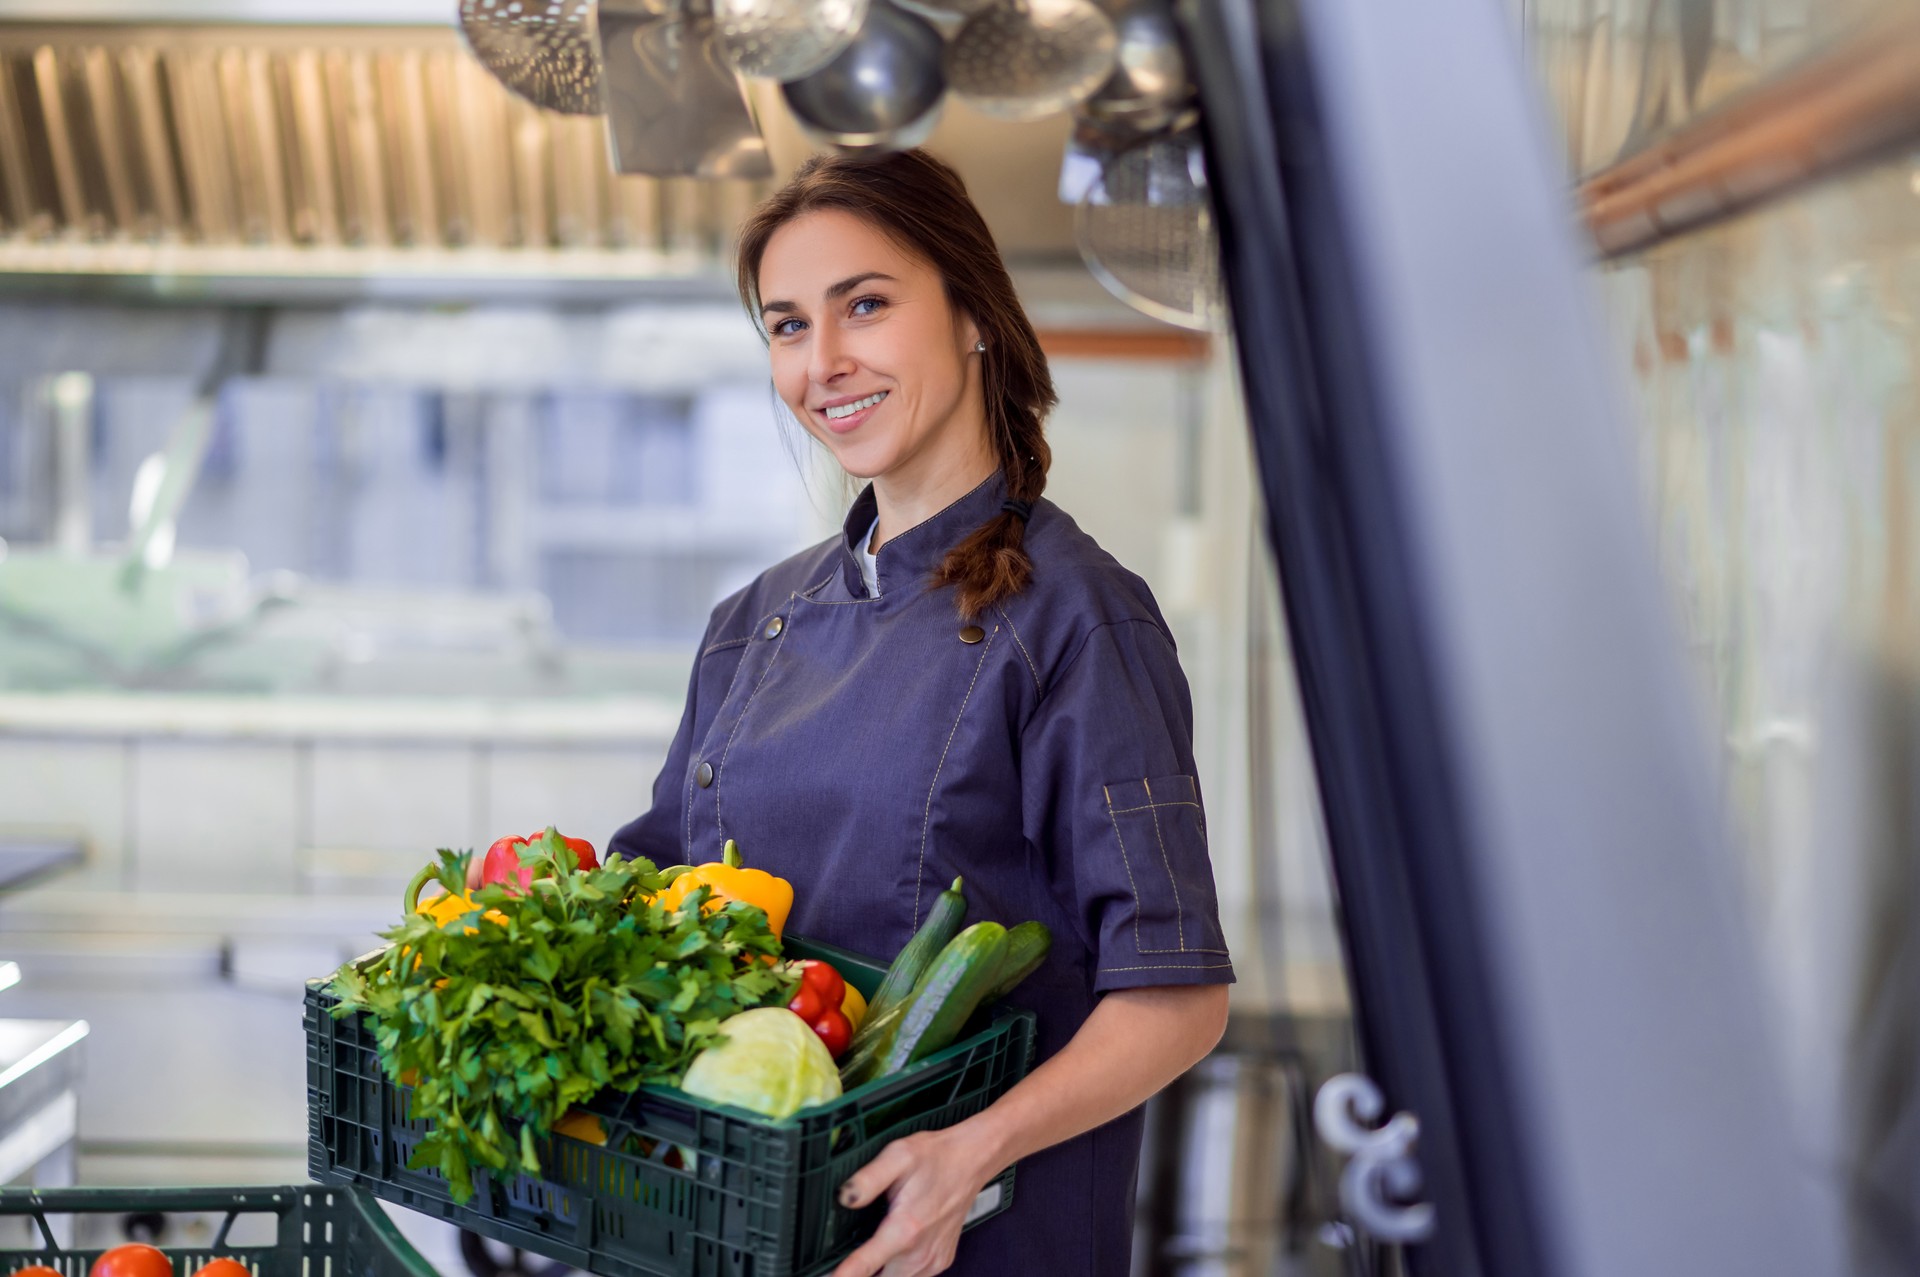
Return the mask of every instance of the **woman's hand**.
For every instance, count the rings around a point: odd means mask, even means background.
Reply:
[[[991,1152],[967,1122],[950,1128],[908,1136],[892,1143],[841,1187],[840,1204],[856,1210],[886,1195],[889,1201],[886,1217],[875,1235],[834,1270],[833,1277],[928,1277],[945,1271],[953,1262],[966,1215],[983,1187],[1001,1169],[992,1165]]]
[[[1068,1044],[982,1114],[945,1130],[913,1135],[893,1143],[845,1184],[840,1204],[856,1209],[887,1195],[889,1211],[876,1235],[837,1268],[832,1277],[930,1277],[951,1265],[965,1217],[979,1191],[1002,1169],[1024,1157],[1110,1121],[1142,1103],[1205,1056],[1223,1036],[1228,1010],[1228,988],[1217,985],[1128,989],[1105,994]]]

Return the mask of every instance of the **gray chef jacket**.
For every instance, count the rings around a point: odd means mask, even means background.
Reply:
[[[896,534],[878,552],[879,594],[869,595],[855,554],[877,511],[871,487],[855,501],[842,534],[773,567],[714,609],[692,677],[684,714],[646,812],[614,835],[609,849],[662,864],[716,860],[726,839],[737,839],[747,863],[793,881],[796,896],[787,931],[888,961],[916,931],[942,888],[964,876],[969,921],[1044,921],[1055,937],[1049,961],[1008,999],[1037,1013],[1040,1060],[1067,1043],[1105,992],[1146,986],[1230,983],[1234,976],[1220,926],[1192,748],[1192,704],[1169,631],[1148,589],[1049,501],[1035,504],[1024,541],[1035,568],[1030,586],[970,624],[957,615],[951,587],[934,588],[931,576],[949,550],[999,511],[1006,491],[997,475],[919,525]],[[1012,1209],[964,1235],[952,1273],[968,1276],[1116,1277],[1128,1271],[1133,1192],[1142,1128],[1139,1110],[1020,1163]]]

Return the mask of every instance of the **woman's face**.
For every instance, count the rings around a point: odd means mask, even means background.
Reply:
[[[821,209],[784,224],[770,239],[761,260],[758,281],[776,391],[812,435],[828,448],[846,471],[862,479],[886,479],[925,486],[947,475],[991,465],[980,384],[975,325],[951,308],[938,272],[853,213]]]

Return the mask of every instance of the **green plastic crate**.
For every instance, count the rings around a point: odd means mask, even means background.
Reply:
[[[372,1031],[357,1017],[335,1020],[322,980],[307,986],[309,1169],[323,1183],[361,1186],[384,1198],[515,1247],[606,1277],[808,1277],[829,1271],[878,1227],[885,1202],[854,1212],[837,1204],[838,1186],[895,1138],[954,1124],[985,1109],[1025,1075],[1032,1062],[1036,1026],[1031,1012],[1003,1010],[979,1032],[893,1076],[857,1087],[838,1100],[777,1122],[732,1106],[709,1104],[668,1088],[647,1087],[631,1095],[607,1092],[584,1107],[600,1115],[611,1136],[605,1147],[554,1136],[538,1148],[543,1176],[477,1174],[475,1197],[460,1206],[437,1169],[407,1170],[406,1163],[426,1127],[407,1118],[408,1089],[390,1083],[379,1064]],[[863,994],[871,995],[885,975],[884,965],[834,947],[788,936],[787,954],[828,960]],[[971,1223],[990,1218],[1012,1204],[1011,1167],[980,1196]],[[648,1154],[623,1148],[630,1136],[654,1145]]]
[[[192,1247],[161,1246],[173,1263],[176,1277],[189,1277],[214,1258],[230,1258],[247,1266],[258,1277],[436,1277],[436,1272],[401,1235],[372,1198],[360,1190],[314,1185],[283,1187],[207,1188],[77,1188],[0,1190],[0,1216],[32,1217],[43,1245],[0,1248],[0,1270],[9,1273],[28,1265],[43,1265],[70,1277],[86,1277],[102,1250],[58,1246],[48,1216],[190,1212],[226,1215],[209,1244]],[[258,1244],[228,1243],[237,1218],[258,1215],[276,1216],[275,1240]]]

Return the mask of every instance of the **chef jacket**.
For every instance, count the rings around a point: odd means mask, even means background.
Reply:
[[[997,475],[878,550],[878,594],[868,594],[855,554],[877,511],[871,487],[855,501],[842,534],[775,566],[714,609],[693,673],[684,713],[646,812],[614,834],[609,849],[664,864],[716,861],[727,838],[738,841],[745,863],[793,881],[796,896],[786,931],[889,961],[917,931],[942,889],[964,877],[968,921],[1044,922],[1055,938],[1047,963],[1007,999],[1037,1013],[1040,1061],[1071,1039],[1102,994],[1118,989],[1231,982],[1232,968],[1221,930],[1193,756],[1191,701],[1169,631],[1148,589],[1049,501],[1034,504],[1024,540],[1034,571],[1029,587],[970,621],[957,615],[953,588],[933,586],[933,574],[949,550],[1000,511],[1006,488]],[[963,1235],[952,1274],[1114,1277],[1127,1271],[1142,1120],[1138,1110],[1019,1163],[1012,1209]]]

